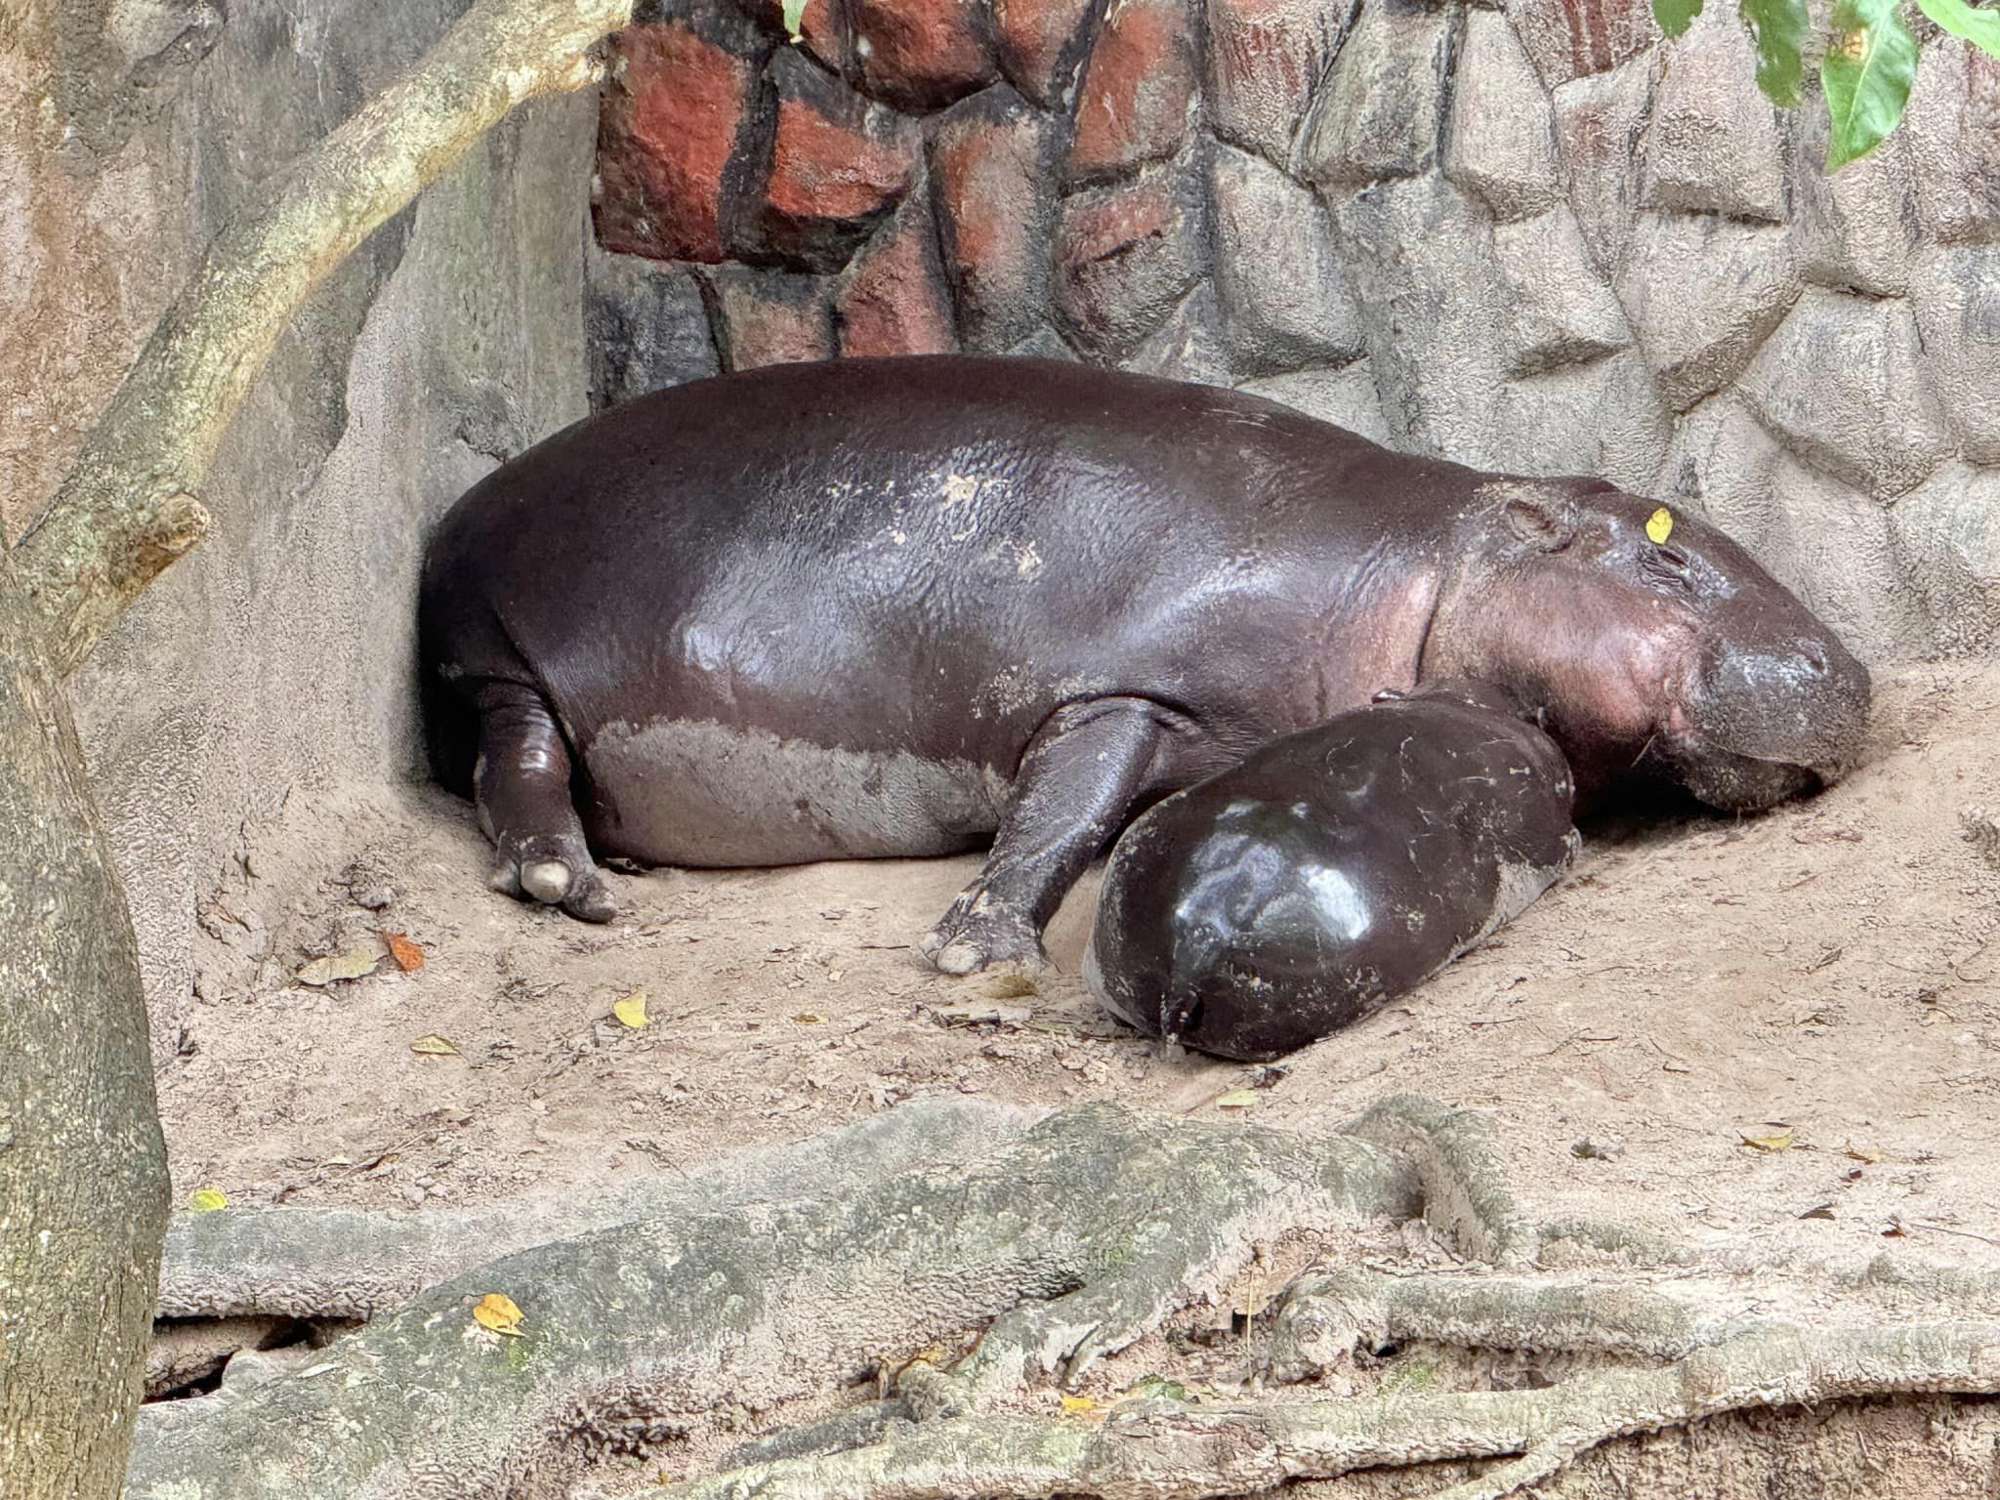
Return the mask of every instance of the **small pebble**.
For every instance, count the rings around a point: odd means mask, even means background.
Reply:
[[[411,1182],[402,1188],[402,1196],[412,1207],[421,1206],[427,1197],[427,1192],[423,1187]]]
[[[1612,1160],[1622,1156],[1625,1150],[1624,1137],[1617,1135],[1586,1136],[1573,1143],[1572,1151],[1575,1156],[1582,1159]]]

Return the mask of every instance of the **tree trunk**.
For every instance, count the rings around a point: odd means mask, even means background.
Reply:
[[[157,575],[201,540],[210,522],[198,496],[223,435],[297,309],[309,293],[378,227],[445,171],[515,107],[531,97],[575,90],[595,80],[589,49],[630,19],[634,0],[484,0],[467,11],[425,57],[287,170],[262,208],[225,227],[160,323],[95,428],[51,506],[30,527],[14,549],[21,582],[52,620],[48,653],[64,677],[78,666],[117,617]]]
[[[588,49],[629,19],[634,0],[478,0],[419,63],[292,166],[262,206],[220,233],[99,421],[61,491],[9,558],[0,547],[0,1481],[9,1500],[110,1500],[122,1491],[153,1309],[168,1190],[133,934],[85,781],[83,763],[60,683],[150,581],[204,536],[209,520],[197,496],[223,435],[298,307],[326,275],[523,100],[586,86],[595,76]]]
[[[151,1323],[169,1194],[134,939],[64,695],[44,648],[45,625],[0,549],[0,1471],[9,1500],[65,1500],[118,1494],[125,1471]]]

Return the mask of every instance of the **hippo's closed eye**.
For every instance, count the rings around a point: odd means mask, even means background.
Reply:
[[[1641,571],[1649,581],[1685,593],[1691,591],[1691,564],[1688,555],[1677,547],[1661,544],[1650,549],[1641,559]]]

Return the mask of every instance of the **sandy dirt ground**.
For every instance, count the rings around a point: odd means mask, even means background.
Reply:
[[[1107,1096],[1149,1109],[1214,1115],[1245,1088],[1258,1121],[1328,1132],[1386,1093],[1416,1090],[1499,1117],[1521,1191],[1553,1212],[1604,1214],[1692,1239],[1811,1245],[1841,1258],[1872,1247],[2000,1267],[2000,838],[1977,836],[1982,809],[2000,817],[2000,664],[1883,673],[1869,761],[1835,790],[1752,820],[1686,816],[1592,827],[1576,874],[1488,944],[1403,1003],[1272,1068],[1216,1062],[1135,1038],[1098,1013],[1077,977],[1098,875],[1078,886],[1050,933],[1056,967],[1031,992],[1009,975],[948,979],[926,969],[911,945],[978,866],[975,857],[729,873],[662,871],[611,877],[626,914],[610,928],[589,928],[486,891],[484,847],[466,805],[435,792],[385,790],[291,809],[201,902],[201,972],[159,1077],[178,1202],[211,1185],[237,1203],[425,1206],[607,1190],[639,1174],[685,1172],[741,1146],[800,1138],[920,1095],[952,1090],[1048,1106]],[[295,977],[316,958],[383,955],[382,932],[406,934],[425,962],[315,987]],[[614,1004],[643,991],[649,1020],[637,1031],[615,1019]]]

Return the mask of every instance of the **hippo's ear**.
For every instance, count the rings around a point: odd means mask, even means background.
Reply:
[[[1516,493],[1505,502],[1504,514],[1509,530],[1522,542],[1546,552],[1557,552],[1570,544],[1578,534],[1574,508],[1565,497],[1553,493],[1534,495]]]

